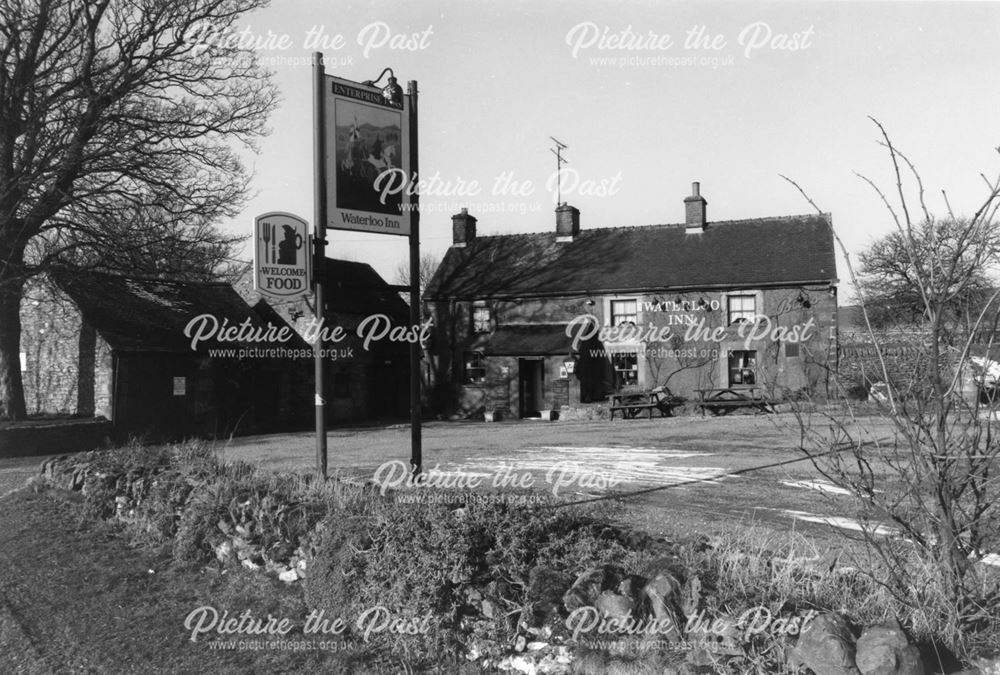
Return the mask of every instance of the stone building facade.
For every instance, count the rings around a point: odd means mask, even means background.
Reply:
[[[425,294],[436,327],[431,351],[436,384],[433,399],[438,410],[463,414],[503,410],[516,417],[531,417],[566,406],[605,400],[611,393],[665,387],[676,395],[696,399],[698,389],[760,387],[770,396],[824,396],[833,383],[837,356],[837,284],[831,218],[828,214],[717,222],[707,221],[707,203],[697,182],[684,202],[686,221],[675,225],[582,229],[578,209],[563,203],[556,210],[555,230],[546,233],[477,237],[477,219],[465,211],[453,216],[453,243]]]

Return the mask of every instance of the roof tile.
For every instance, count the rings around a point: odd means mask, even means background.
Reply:
[[[557,242],[555,232],[478,237],[465,247],[451,247],[427,289],[427,299],[494,297],[519,297],[604,292],[627,292],[648,289],[729,287],[749,287],[773,284],[836,281],[836,272],[831,219],[828,213],[709,223],[702,233],[688,233],[684,224],[605,228],[584,230],[571,242]]]

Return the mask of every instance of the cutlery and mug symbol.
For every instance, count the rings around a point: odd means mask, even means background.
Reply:
[[[289,225],[282,225],[284,239],[279,242],[275,225],[266,223],[265,222],[262,237],[264,244],[265,262],[286,265],[297,265],[298,251],[303,247],[303,236],[295,231],[295,228]]]
[[[289,265],[296,265],[298,255],[297,251],[303,247],[303,239],[302,235],[296,232],[294,227],[287,225],[282,225],[284,238],[278,245],[278,264]]]

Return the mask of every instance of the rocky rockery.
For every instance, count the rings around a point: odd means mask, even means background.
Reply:
[[[813,606],[748,605],[737,611],[723,601],[710,570],[698,570],[689,564],[692,552],[708,555],[715,544],[705,538],[683,545],[585,519],[541,520],[548,526],[524,527],[519,544],[529,556],[546,547],[553,552],[529,565],[501,545],[497,523],[518,523],[519,512],[508,513],[509,521],[489,521],[490,511],[475,512],[472,505],[458,508],[440,507],[414,530],[442,528],[436,536],[464,542],[468,550],[451,560],[452,572],[440,575],[440,585],[426,587],[427,597],[449,599],[432,607],[436,615],[435,628],[456,638],[458,660],[483,670],[529,673],[728,673],[811,672],[815,675],[919,675],[960,670],[942,666],[937,654],[914,643],[894,618],[867,626],[853,625],[846,616]],[[224,466],[204,456],[174,450],[136,455],[118,451],[89,453],[45,461],[40,471],[43,483],[82,494],[88,514],[121,523],[140,541],[171,545],[175,558],[208,564],[237,565],[282,579],[291,589],[302,583],[309,604],[350,602],[342,596],[330,597],[318,581],[324,574],[333,579],[336,593],[350,593],[344,575],[353,575],[358,589],[372,592],[388,583],[376,562],[392,560],[395,517],[384,514],[331,540],[349,521],[327,492],[322,499],[300,478],[286,482],[246,466]],[[373,508],[393,501],[360,487],[343,488]],[[426,544],[432,565],[443,542],[432,538],[399,546],[407,552]],[[963,671],[964,675],[999,675],[998,662],[982,661],[976,670]],[[582,561],[571,546],[591,556]],[[419,507],[406,505],[406,515]]]

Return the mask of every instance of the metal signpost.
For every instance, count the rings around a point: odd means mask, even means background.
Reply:
[[[410,247],[410,322],[415,327],[420,321],[419,254],[419,198],[411,181],[417,174],[417,83],[411,80],[405,97],[390,68],[385,68],[376,80],[362,83],[326,76],[321,52],[313,53],[315,258],[315,296],[317,320],[325,318],[324,267],[327,228],[409,236]],[[421,344],[410,342],[410,372],[411,464],[415,475],[421,472],[420,366]],[[325,479],[328,474],[325,410],[325,363],[322,353],[322,334],[320,330],[316,345],[316,423],[317,471]],[[380,89],[376,84],[389,73],[388,83]]]
[[[325,293],[324,295],[327,197],[326,186],[327,179],[324,146],[324,82],[325,78],[322,54],[316,51],[313,56],[313,91],[314,113],[313,125],[314,135],[313,147],[314,153],[314,202],[315,248],[314,280],[315,296],[315,315],[318,322],[322,322],[325,316]],[[320,477],[325,481],[327,477],[328,461],[325,410],[325,360],[323,352],[323,324],[319,323],[314,350],[315,410],[317,470]]]

